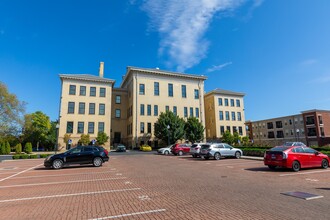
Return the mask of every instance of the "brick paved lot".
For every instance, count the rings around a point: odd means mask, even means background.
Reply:
[[[259,161],[240,159],[223,159],[219,161],[196,159],[189,156],[180,157],[149,154],[135,154],[135,155],[112,153],[110,157],[110,161],[98,169],[91,166],[71,167],[60,170],[51,170],[43,168],[43,160],[32,160],[8,161],[0,163],[0,219],[157,219],[288,219],[330,219],[330,170],[316,169],[303,170],[297,173],[286,170],[271,171]],[[324,196],[323,198],[308,201],[279,194],[288,191],[302,191]]]

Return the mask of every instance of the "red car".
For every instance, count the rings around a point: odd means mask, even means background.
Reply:
[[[266,151],[264,155],[264,164],[267,165],[270,169],[274,169],[277,167],[291,168],[292,170],[296,172],[303,168],[321,167],[325,169],[329,167],[329,158],[328,156],[317,151],[311,148],[304,146],[278,146]]]
[[[187,144],[174,144],[172,147],[171,151],[174,155],[178,155],[181,156],[186,153],[190,153],[190,149],[191,145]]]

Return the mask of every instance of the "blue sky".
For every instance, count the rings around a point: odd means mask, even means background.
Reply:
[[[123,0],[35,1],[0,0],[0,80],[8,86],[10,92],[15,93],[20,100],[27,102],[27,114],[40,110],[50,116],[51,120],[56,120],[59,112],[60,82],[59,73],[75,74],[89,74],[98,75],[99,61],[105,62],[105,77],[116,80],[115,86],[119,86],[128,66],[154,68],[208,76],[205,85],[206,92],[218,88],[245,93],[245,112],[247,120],[258,120],[295,114],[305,110],[316,109],[330,110],[330,1],[326,0],[197,0]]]

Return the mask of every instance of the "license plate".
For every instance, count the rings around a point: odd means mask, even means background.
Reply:
[[[271,156],[272,159],[276,159],[276,157],[273,153]]]

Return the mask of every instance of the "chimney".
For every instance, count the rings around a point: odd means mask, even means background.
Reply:
[[[99,75],[99,77],[103,78],[104,76],[104,62],[100,62]]]

